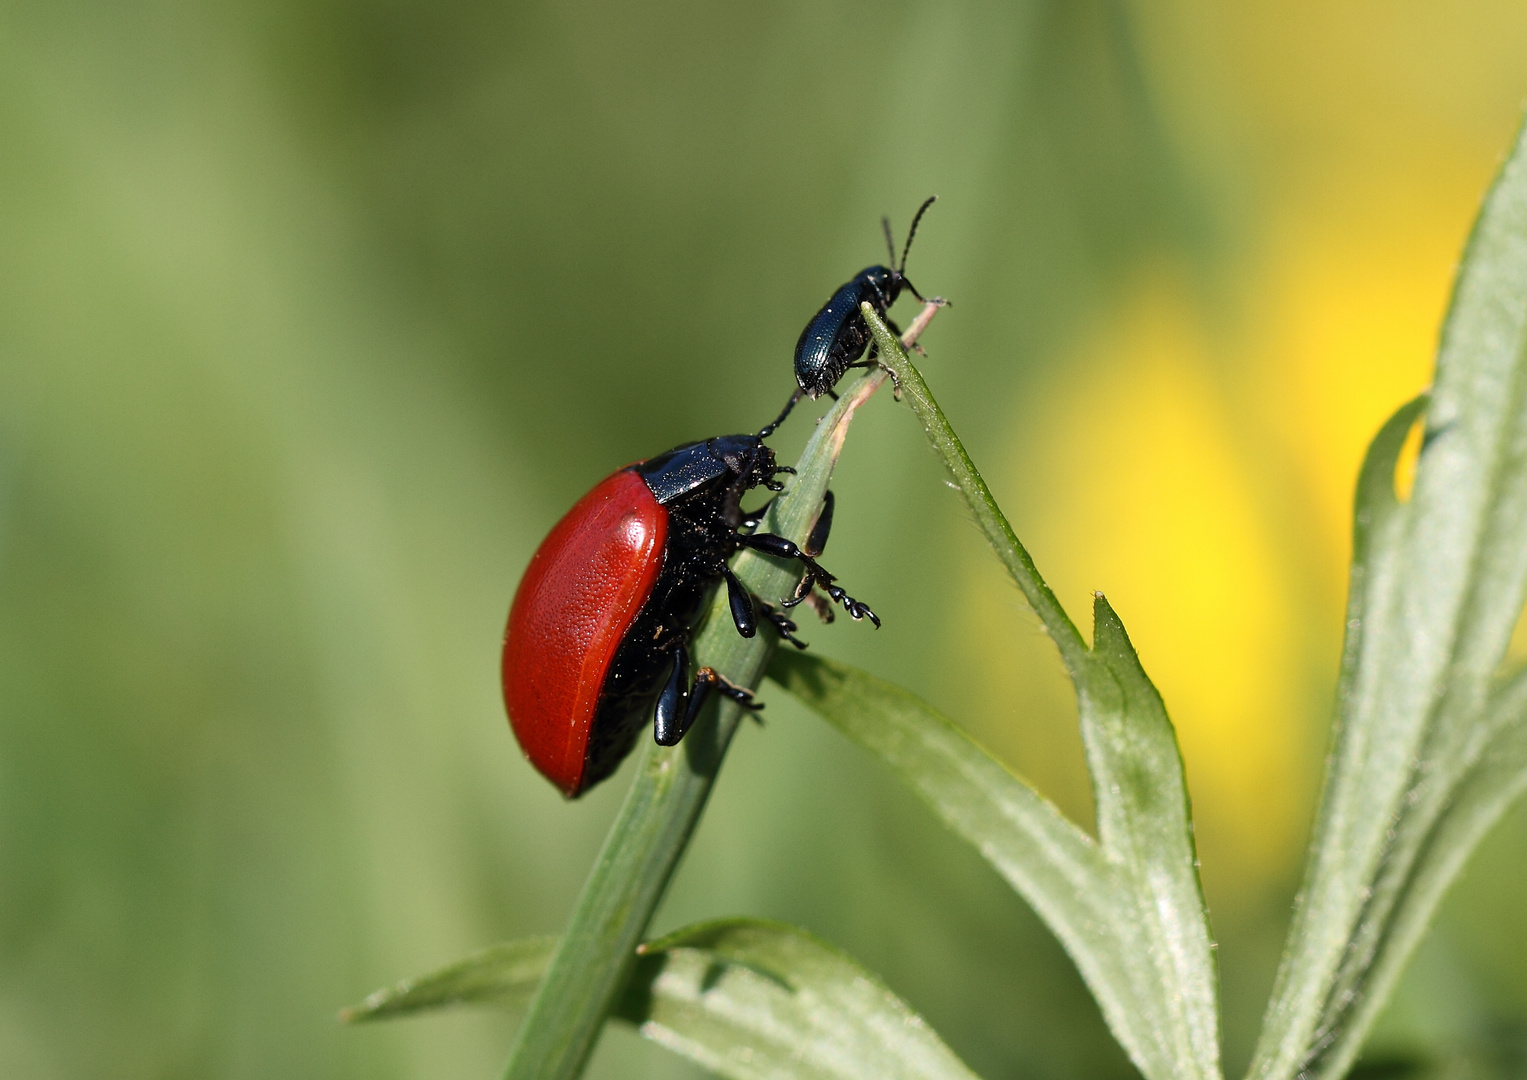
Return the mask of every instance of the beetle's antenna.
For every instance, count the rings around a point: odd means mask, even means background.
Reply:
[[[775,420],[763,427],[757,434],[757,438],[761,440],[770,436],[778,428],[791,412],[801,396],[801,392],[798,388],[791,397],[782,411]]]
[[[936,193],[924,201],[915,215],[904,247],[900,265],[897,271],[898,274],[903,274],[911,244],[917,230],[921,218],[926,211],[937,199]]]
[[[887,245],[889,259],[890,259],[893,265],[895,261],[895,248],[892,228],[889,216],[883,216],[881,220],[884,234]]]

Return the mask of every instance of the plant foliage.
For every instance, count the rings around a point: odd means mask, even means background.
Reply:
[[[851,959],[800,929],[760,920],[733,919],[695,925],[643,946],[624,993],[616,1001],[609,1016],[636,1026],[641,1034],[733,1080],[789,1076],[812,1080],[974,1080],[974,1076],[912,1010]],[[520,1006],[529,999],[551,961],[557,938],[529,938],[493,947],[450,967],[380,992],[341,1014],[346,1021],[359,1022],[418,1013],[467,1002]]]
[[[1250,1075],[1258,1080],[1343,1076],[1446,891],[1481,838],[1527,786],[1527,672],[1500,671],[1527,589],[1527,138],[1522,136],[1488,197],[1463,261],[1430,394],[1403,406],[1375,437],[1358,480],[1347,626],[1333,744],[1301,897]],[[889,372],[997,555],[1054,640],[1074,686],[1097,814],[1097,837],[1089,835],[930,706],[898,686],[823,657],[739,644],[713,618],[700,650],[753,686],[764,671],[891,769],[1034,908],[1072,956],[1120,1043],[1148,1080],[1218,1080],[1221,1075],[1214,945],[1199,883],[1188,792],[1172,726],[1115,610],[1097,594],[1090,647],[1044,582],[897,338],[865,304],[882,367],[852,386],[805,450],[796,487],[775,507],[775,529],[801,536],[818,506],[853,412]],[[561,947],[545,938],[498,947],[372,998],[346,1015],[367,1020],[471,1001],[524,999],[540,983],[510,1076],[573,1076],[606,1014],[637,1024],[644,1034],[726,1077],[969,1077],[969,1072],[912,1011],[852,960],[800,930],[746,919],[704,924],[635,949],[704,801],[708,778],[683,805],[651,796],[675,753],[651,750]],[[1425,417],[1413,494],[1402,501],[1394,477],[1408,433]],[[763,592],[788,588],[787,569],[746,553],[737,571]],[[702,771],[709,778],[731,729],[712,722],[697,742],[715,750]],[[653,836],[646,859],[623,857],[618,842]],[[576,1050],[530,1058],[524,1048],[540,1043]]]

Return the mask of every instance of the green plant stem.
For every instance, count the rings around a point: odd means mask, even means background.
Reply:
[[[867,302],[860,307],[874,336],[881,361],[895,381],[900,395],[905,397],[977,519],[978,525],[1058,647],[1072,678],[1079,676],[1089,651],[1081,635],[1066,613],[1014,532],[916,368],[911,363],[903,346]]]
[[[564,938],[523,1022],[505,1075],[509,1080],[576,1076],[596,1041],[610,1003],[623,984],[636,958],[635,950],[705,804],[723,755],[739,722],[741,709],[728,702],[725,709],[708,708],[680,748],[662,748],[647,742],[632,786],[583,890]],[[747,684],[749,678],[732,665],[729,676]]]
[[[521,1025],[505,1076],[506,1080],[569,1080],[579,1074],[600,1033],[605,1016],[630,973],[638,946],[699,818],[742,714],[740,707],[716,695],[678,748],[663,748],[645,741],[636,777],[581,894],[559,947]],[[814,523],[854,411],[880,387],[885,373],[877,369],[856,381],[822,420],[803,452],[790,490],[775,500],[761,528],[802,543]],[[759,684],[778,640],[769,629],[743,640],[732,627],[724,592],[719,594],[693,648],[698,663],[711,665],[735,683],[752,688]],[[744,550],[733,564],[737,576],[754,594],[767,599],[787,596],[800,578],[796,565]],[[928,323],[925,316],[907,332],[910,339]]]

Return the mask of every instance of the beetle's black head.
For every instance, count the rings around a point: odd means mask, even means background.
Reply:
[[[899,295],[904,279],[899,271],[888,266],[878,265],[864,269],[856,278],[867,292],[873,292],[873,297],[861,294],[861,298],[869,300],[876,309],[882,312],[893,304]]]
[[[783,487],[773,477],[784,469],[777,466],[774,451],[764,443],[759,435],[732,435],[713,438],[706,443],[711,453],[726,465],[734,476],[739,492],[762,486],[777,492]]]

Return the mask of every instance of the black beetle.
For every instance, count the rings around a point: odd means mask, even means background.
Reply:
[[[856,366],[871,341],[871,334],[860,309],[861,302],[868,302],[897,334],[901,332],[887,317],[887,311],[895,302],[904,287],[920,300],[924,299],[904,274],[907,256],[921,218],[936,199],[937,195],[928,197],[914,216],[898,268],[877,265],[866,268],[837,290],[806,326],[797,343],[794,359],[795,375],[800,391],[814,399],[825,393],[833,396],[832,389],[849,367]],[[896,261],[889,219],[882,218],[890,259]]]

